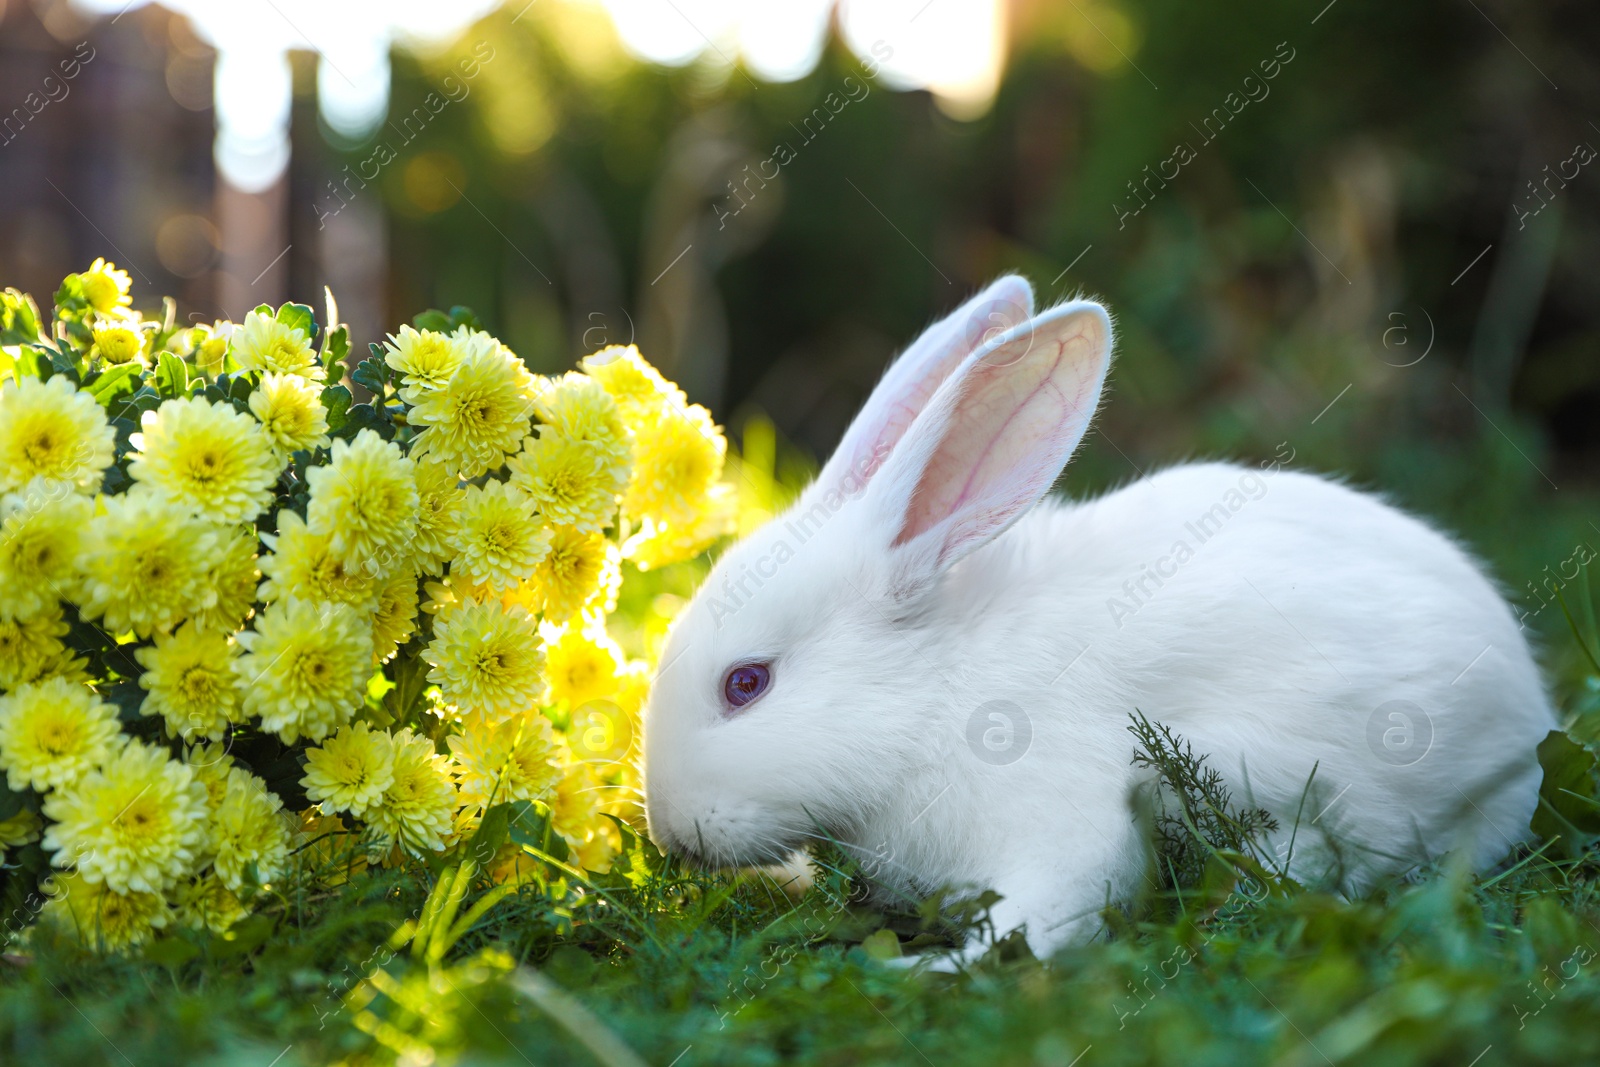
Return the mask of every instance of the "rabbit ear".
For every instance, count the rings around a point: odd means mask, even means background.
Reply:
[[[1033,294],[1030,284],[1021,276],[1009,275],[999,279],[954,312],[928,328],[890,367],[862,408],[814,484],[818,491],[840,490],[848,495],[859,491],[874,474],[946,378],[971,353],[1008,330],[1026,322],[1033,315]]]
[[[1004,531],[1046,493],[1086,431],[1099,400],[1111,358],[1112,328],[1108,313],[1097,303],[1076,301],[1052,309],[997,338],[967,358],[946,381],[900,442],[870,494],[890,532],[890,553],[897,558],[897,587],[915,586]]]

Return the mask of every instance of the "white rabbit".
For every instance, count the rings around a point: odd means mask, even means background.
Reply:
[[[1090,502],[1042,500],[1091,422],[1112,356],[1112,322],[1099,304],[1076,300],[1032,317],[1028,283],[1006,277],[931,329],[887,373],[821,475],[790,511],[727,551],[671,631],[644,721],[649,832],[659,844],[710,865],[772,864],[821,835],[857,851],[868,871],[896,890],[994,889],[1004,897],[990,915],[999,934],[1021,926],[1037,955],[1095,935],[1104,906],[1130,899],[1149,875],[1149,851],[1129,798],[1145,776],[1130,763],[1136,743],[1126,728],[1135,709],[1193,743],[1239,799],[1269,810],[1282,826],[1275,845],[1294,876],[1355,892],[1455,848],[1482,870],[1524,839],[1542,776],[1534,748],[1556,722],[1529,649],[1508,607],[1479,567],[1452,540],[1375,498],[1308,474],[1207,462],[1174,467]]]

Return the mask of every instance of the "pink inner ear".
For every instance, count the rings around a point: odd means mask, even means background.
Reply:
[[[851,466],[843,475],[853,472],[859,477],[868,477],[880,465],[954,369],[978,347],[985,333],[1017,325],[1024,321],[1018,314],[1027,315],[1027,310],[1008,298],[997,298],[975,308],[962,323],[955,324],[938,343],[935,351],[918,359],[918,373],[883,411],[874,425],[866,427],[854,447]],[[974,323],[981,324],[981,329],[971,328]]]
[[[1106,334],[1099,314],[1081,313],[1065,317],[997,348],[976,361],[960,382],[948,422],[920,477],[894,544],[899,546],[948,521],[941,559],[1002,529],[1047,491],[1086,429],[1098,399],[1098,388],[1105,369]]]

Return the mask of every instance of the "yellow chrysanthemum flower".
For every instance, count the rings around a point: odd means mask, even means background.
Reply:
[[[273,603],[257,618],[254,630],[241,633],[237,639],[247,652],[236,661],[245,694],[243,708],[247,717],[260,716],[262,730],[276,733],[290,744],[302,736],[318,742],[349,720],[354,710],[361,706],[372,665],[372,634],[367,616],[344,604],[317,604],[291,597]]]
[[[419,602],[417,577],[408,570],[394,573],[379,588],[378,605],[372,621],[374,649],[374,662],[381,663],[388,659],[415,633]]]
[[[181,925],[197,930],[206,930],[219,935],[225,934],[240,920],[248,915],[249,911],[236,894],[212,872],[179,884],[172,894],[176,917]]]
[[[429,391],[443,387],[463,360],[464,348],[449,336],[432,330],[417,330],[409,325],[402,325],[397,334],[390,335],[383,347],[385,362],[404,378],[399,394],[406,403],[414,404]]]
[[[70,666],[71,658],[63,639],[71,629],[64,619],[62,606],[58,602],[50,604],[33,616],[0,621],[0,689],[10,690],[26,683],[33,682],[54,674],[66,673],[62,668]]]
[[[78,390],[65,375],[56,375],[43,382],[30,377],[0,381],[0,493],[20,490],[36,477],[70,486],[91,496],[99,490],[104,471],[114,460],[114,434],[99,404],[89,395]]]
[[[30,788],[41,792],[75,783],[112,754],[120,737],[116,708],[105,703],[81,683],[58,677],[20,686],[0,700],[0,767],[6,771],[8,786],[14,791]]]
[[[234,761],[227,744],[222,743],[195,744],[186,750],[184,760],[206,791],[208,809],[213,815],[225,796],[229,773],[234,766]]]
[[[394,747],[389,733],[371,730],[364,721],[343,728],[317,748],[307,749],[307,775],[299,781],[311,801],[320,802],[320,810],[327,815],[345,811],[359,817],[381,798],[394,779]]]
[[[231,634],[247,621],[253,609],[260,573],[257,564],[257,535],[251,526],[221,528],[217,532],[218,546],[211,558],[209,581],[211,590],[215,593],[215,602],[194,611],[190,620],[197,630]]]
[[[81,876],[69,874],[52,877],[49,882],[48,899],[41,911],[42,920],[70,933],[82,944],[107,952],[121,952],[141,945],[150,940],[155,929],[165,928],[169,920],[169,909],[162,895],[152,892],[119,893],[103,882],[93,882]]]
[[[133,654],[145,669],[138,684],[148,692],[140,708],[143,715],[161,715],[170,734],[191,741],[198,736],[214,741],[221,739],[230,724],[240,721],[240,695],[234,661],[239,646],[225,633],[199,631],[191,624],[185,624],[170,635],[156,634],[154,645],[137,648]]]
[[[598,778],[589,764],[571,763],[566,768],[549,801],[553,828],[565,839],[576,854],[577,861],[586,870],[600,870],[612,853],[611,843],[605,830],[609,825],[600,816],[606,805],[608,789]]]
[[[597,532],[609,524],[617,509],[619,495],[629,482],[631,467],[630,451],[623,449],[612,449],[599,442],[577,440],[548,427],[541,427],[539,436],[525,438],[521,453],[508,461],[511,484],[526,493],[539,513],[553,525],[567,526],[586,532]]]
[[[12,816],[0,821],[0,851],[6,850],[30,843],[39,839],[42,832],[42,822],[36,813],[27,809],[22,809]]]
[[[259,421],[263,432],[280,457],[302,450],[313,450],[329,446],[327,412],[321,402],[319,389],[298,375],[267,373],[249,397],[249,408]]]
[[[117,635],[131,630],[144,638],[157,631],[166,631],[189,616],[216,606],[218,597],[207,576],[218,559],[219,527],[194,517],[189,508],[148,492],[103,498],[104,512],[90,523],[78,561],[83,576],[80,606],[86,618],[103,618],[106,629]]]
[[[103,315],[115,315],[131,305],[131,279],[127,272],[117,269],[115,265],[101,258],[96,258],[90,268],[79,275],[85,296],[94,312]]]
[[[483,487],[469,486],[466,490],[460,517],[450,544],[452,552],[451,572],[498,593],[531,576],[549,548],[549,538],[528,497],[517,488],[490,479]]]
[[[630,434],[618,403],[596,379],[576,372],[568,372],[560,377],[537,380],[535,394],[535,412],[539,421],[570,440],[593,443],[618,452],[625,452],[629,445]]]
[[[297,513],[284,507],[277,514],[277,533],[261,536],[274,551],[260,560],[261,571],[267,578],[260,587],[259,596],[264,603],[291,597],[315,603],[345,603],[364,613],[377,609],[382,589],[378,567],[365,565],[349,568],[334,555],[328,538],[312,532]]]
[[[352,442],[334,441],[330,466],[312,466],[306,473],[312,496],[307,511],[307,524],[313,532],[328,538],[330,549],[346,566],[374,574],[388,572],[410,564],[419,508],[414,462],[402,454],[399,447],[370,430],[362,430]]]
[[[233,767],[228,772],[222,798],[213,813],[209,847],[216,876],[229,890],[238,891],[250,880],[247,875],[253,864],[255,884],[267,884],[279,877],[288,867],[289,832],[282,815],[282,800],[268,789],[263,781],[243,768]]]
[[[43,813],[50,821],[42,846],[55,852],[52,863],[59,868],[76,864],[78,872],[87,882],[103,882],[115,892],[161,892],[192,872],[206,845],[206,793],[188,766],[170,759],[164,751],[131,739],[99,768],[46,796]]]
[[[163,401],[158,410],[142,415],[142,432],[130,435],[135,451],[128,468],[140,491],[147,491],[220,523],[236,523],[252,520],[269,503],[282,463],[258,422],[225,404],[214,404],[200,396]]]
[[[659,374],[657,370],[641,357],[635,345],[607,347],[582,359],[583,370],[601,384],[623,409],[626,416],[631,409],[654,409],[661,403],[680,408],[687,407],[687,398],[683,392]]]
[[[508,609],[493,600],[482,603],[468,601],[438,615],[434,625],[434,639],[422,656],[432,666],[427,679],[440,687],[443,701],[499,719],[534,707],[544,692],[544,658],[535,621],[526,611],[515,607]]]
[[[82,535],[93,514],[92,502],[79,494],[63,491],[37,478],[19,492],[8,494],[0,502],[0,572],[0,619],[34,618],[54,606],[62,599],[75,597],[77,589],[76,559],[81,547]]]
[[[196,368],[208,377],[213,377],[222,372],[230,340],[237,327],[231,322],[224,320],[215,320],[211,326],[197,325],[190,332],[190,353]]]
[[[243,370],[293,374],[319,381],[327,377],[305,330],[287,326],[268,313],[254,310],[247,314],[243,322],[233,333],[230,339],[231,352],[235,361]]]
[[[447,743],[455,760],[461,801],[470,808],[517,800],[548,800],[562,773],[558,762],[562,752],[549,721],[537,712],[493,725],[487,720],[479,718],[469,720],[463,733],[449,736]]]
[[[539,565],[532,579],[512,595],[512,601],[541,612],[549,622],[564,623],[590,606],[613,602],[620,579],[620,566],[615,545],[602,535],[558,527],[550,531],[551,548]]]
[[[423,460],[416,463],[416,479],[419,498],[419,516],[412,545],[418,567],[429,575],[440,575],[443,565],[452,558],[451,543],[460,520],[465,494],[458,479],[440,462]]]
[[[414,457],[430,456],[451,471],[469,480],[504,464],[506,454],[515,452],[529,431],[532,401],[529,395],[531,375],[517,358],[499,348],[471,353],[444,385],[427,393],[408,414],[409,423],[422,429],[411,450]]]
[[[657,418],[636,426],[633,475],[624,495],[623,506],[628,515],[637,519],[648,518],[673,523],[692,523],[699,507],[722,474],[727,442],[705,408],[694,404],[686,408],[662,407]]]
[[[694,557],[704,551],[719,539],[736,532],[738,517],[736,494],[732,485],[720,483],[711,487],[698,512],[687,522],[666,522],[650,519],[644,521],[638,531],[622,545],[622,556],[634,563],[642,572]]]
[[[378,802],[367,809],[365,820],[384,837],[385,852],[395,845],[412,854],[442,851],[453,827],[453,817],[458,801],[451,777],[449,760],[435,753],[434,742],[404,727],[393,735],[393,779]]]
[[[574,623],[556,632],[543,627],[550,700],[566,702],[569,708],[576,708],[590,701],[614,696],[618,687],[618,672],[623,660],[621,650],[601,628]]]
[[[92,343],[91,356],[112,365],[133,362],[148,364],[149,360],[147,350],[150,334],[141,324],[131,320],[107,320],[94,322],[91,329]]]

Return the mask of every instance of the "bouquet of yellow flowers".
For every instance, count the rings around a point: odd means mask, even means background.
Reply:
[[[365,863],[401,864],[458,851],[492,813],[532,819],[577,862],[602,870],[619,831],[610,820],[633,783],[629,754],[647,675],[606,633],[625,558],[646,569],[694,556],[732,527],[721,430],[630,347],[607,347],[556,379],[538,376],[462,308],[419,315],[357,365],[330,293],[322,327],[306,305],[258,306],[239,324],[179,325],[170,298],[159,321],[131,310],[128,275],[102,260],[63,281],[50,317],[15,289],[0,294],[0,799],[8,899],[25,878],[38,913],[101,949],[125,950],[172,923],[225,932],[290,871],[297,852],[330,836],[357,845]]]

